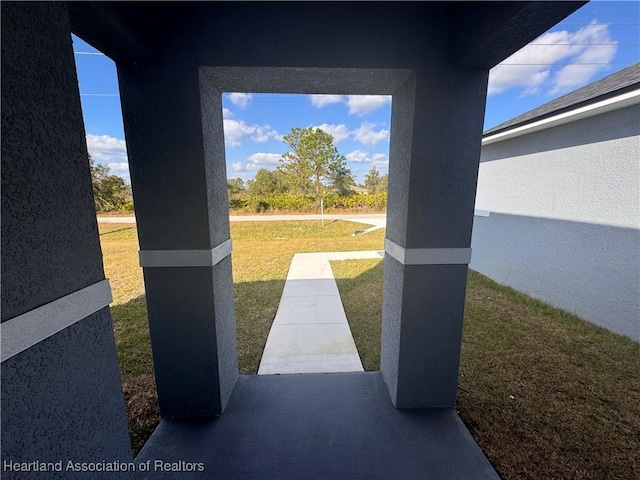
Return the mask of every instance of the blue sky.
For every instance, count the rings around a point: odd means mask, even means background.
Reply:
[[[487,129],[634,63],[640,61],[640,1],[592,1],[506,60],[491,70],[484,127]],[[277,168],[279,156],[288,150],[281,138],[294,127],[319,127],[332,134],[337,148],[346,158],[357,182],[362,182],[367,171],[374,165],[383,173],[387,173],[391,103],[390,97],[333,95],[278,95],[239,93],[223,95],[227,173],[228,178],[251,179],[259,168]],[[129,176],[115,65],[111,60],[78,38],[73,37],[76,62],[89,151],[97,162],[109,166],[112,172],[129,180]]]

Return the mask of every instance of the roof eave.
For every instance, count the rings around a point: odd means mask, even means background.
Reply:
[[[557,111],[543,118],[537,118],[529,122],[518,125],[511,126],[504,130],[487,134],[483,137],[482,144],[483,146],[528,134],[582,119],[591,117],[633,105],[640,104],[640,86],[636,84],[629,88],[614,92],[614,95],[608,95],[599,97],[593,101],[586,102],[580,105],[575,105],[563,111]]]

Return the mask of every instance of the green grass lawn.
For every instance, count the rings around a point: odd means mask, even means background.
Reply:
[[[468,277],[457,408],[461,417],[503,479],[640,479],[640,346],[629,339],[614,334],[496,283],[472,270]],[[382,277],[382,260],[331,262],[355,341],[366,370],[379,370]]]
[[[640,468],[637,459],[640,448],[640,352],[638,344],[608,332],[495,283],[473,271],[469,276],[459,385],[458,412],[503,479],[625,479],[640,478]],[[240,371],[255,374],[271,323],[275,315],[293,253],[321,251],[375,250],[382,249],[384,230],[351,238],[350,234],[365,227],[338,220],[323,228],[316,222],[232,223],[233,265]],[[141,269],[137,262],[137,234],[134,226],[102,224],[100,228],[106,275],[110,280],[114,294],[112,313],[134,452],[138,452],[159,421],[155,391]],[[349,321],[365,370],[379,369],[382,273],[381,260],[331,262]]]
[[[251,222],[230,224],[233,247],[232,257],[235,295],[239,367],[242,374],[256,374],[269,330],[277,309],[290,263],[294,254],[304,252],[365,250],[382,249],[384,230],[354,237],[351,234],[368,226],[346,221],[326,221],[323,228],[318,220],[301,222]],[[146,309],[142,271],[138,264],[138,245],[136,227],[129,224],[100,224],[100,235],[106,275],[112,286],[114,301],[111,307],[134,454],[138,452],[159,421]]]

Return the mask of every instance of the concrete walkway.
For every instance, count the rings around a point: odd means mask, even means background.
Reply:
[[[380,251],[363,251],[357,252],[313,253],[294,255],[288,274],[278,310],[270,331],[259,368],[258,374],[326,373],[333,372],[362,372],[363,368],[351,333],[330,264],[330,260],[338,260],[376,258],[384,258],[384,253]]]
[[[269,374],[351,372],[362,372],[363,368],[351,333],[329,261],[334,260],[384,258],[384,251],[353,251],[347,252],[313,253],[294,255],[288,274],[278,310],[269,334],[258,371],[258,375]],[[358,233],[365,233],[386,227],[386,214],[336,214],[323,216],[325,220],[341,219],[372,226]],[[230,216],[230,222],[271,221],[293,221],[320,220],[322,215],[314,214],[300,215],[260,215]],[[98,223],[135,223],[135,216],[125,217],[98,217]]]

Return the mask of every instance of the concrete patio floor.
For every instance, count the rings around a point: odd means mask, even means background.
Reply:
[[[350,373],[240,376],[224,413],[218,417],[186,419],[163,419],[137,458],[136,463],[151,461],[151,472],[141,474],[144,479],[331,479],[402,480],[406,479],[457,480],[499,479],[498,476],[453,409],[428,409],[398,410],[393,407],[387,389],[379,372]],[[154,471],[155,460],[182,466],[182,471]],[[204,472],[188,472],[186,464],[200,464],[204,467]]]
[[[500,479],[453,409],[421,409],[399,410],[394,407],[380,372],[364,372],[347,321],[329,260],[384,258],[384,252],[377,251],[295,254],[290,268],[280,305],[265,348],[258,375],[239,377],[226,409],[221,416],[185,419],[164,418],[136,459],[139,465],[150,461],[151,471],[139,474],[145,479],[268,479],[465,480]],[[175,466],[180,472],[166,470]]]
[[[364,372],[350,332],[329,261],[384,257],[383,251],[297,254],[292,262],[280,305],[257,376],[240,376],[222,416],[187,419],[164,418],[136,459],[138,465],[150,461],[151,471],[141,474],[143,479],[270,479],[463,480],[500,479],[453,409],[422,409],[400,410],[394,408],[380,372]],[[158,469],[156,461],[180,468],[180,473]],[[293,373],[303,372],[340,371],[350,369],[339,373]]]

